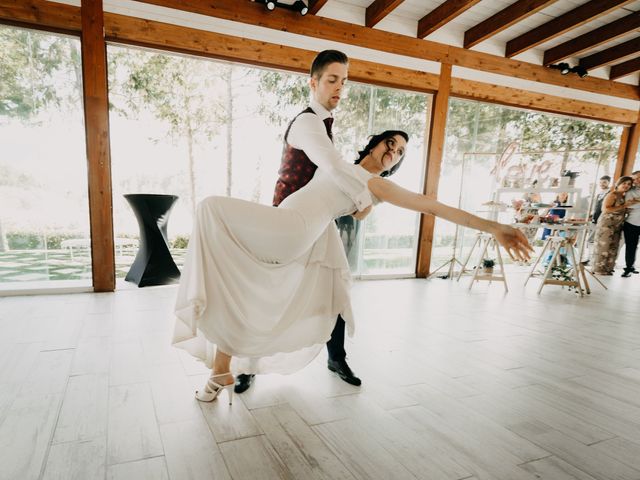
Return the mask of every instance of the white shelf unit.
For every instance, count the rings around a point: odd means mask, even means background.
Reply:
[[[576,205],[580,199],[580,195],[583,189],[575,187],[548,187],[544,188],[524,187],[501,187],[495,190],[493,201],[497,203],[501,203],[501,197],[503,194],[514,193],[521,193],[525,194],[534,193],[565,193],[569,194],[569,200],[570,206],[567,207],[550,205],[549,207],[536,207],[530,206],[525,208],[532,210],[559,209],[572,210],[572,213],[579,214],[585,214],[584,219],[588,218],[589,211],[576,208]],[[499,212],[497,208],[489,218],[496,221]]]
[[[540,293],[544,285],[549,284],[572,286],[576,288],[577,293],[582,296],[583,292],[590,293],[590,289],[582,262],[582,256],[589,229],[588,222],[592,199],[587,209],[575,208],[579,201],[582,189],[574,187],[523,188],[509,187],[501,187],[496,190],[494,197],[495,203],[500,203],[501,195],[509,193],[565,193],[569,194],[568,201],[570,205],[566,210],[571,210],[575,216],[585,221],[585,227],[572,227],[578,230],[577,235],[582,235],[582,240],[578,248],[578,241],[570,242],[565,238],[548,236],[542,251],[528,275],[527,280],[536,274],[535,270],[544,255],[550,251],[553,252],[552,258],[541,277],[541,283],[537,293]],[[557,260],[561,247],[565,249],[573,264],[572,270],[574,279],[567,281],[553,280],[550,275],[551,265]],[[562,206],[537,207],[523,207],[532,210],[562,209]],[[534,228],[545,228],[545,224],[537,224]],[[554,231],[557,224],[551,224]],[[497,220],[497,212],[492,219]],[[526,224],[520,226],[526,228]],[[573,229],[569,226],[567,230]]]

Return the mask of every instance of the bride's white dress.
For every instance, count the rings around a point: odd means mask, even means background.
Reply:
[[[328,175],[319,169],[307,185],[285,199],[277,208],[228,197],[209,197],[199,204],[182,275],[175,308],[176,320],[173,344],[188,351],[211,367],[216,344],[222,351],[233,355],[232,370],[237,373],[290,373],[303,367],[315,357],[330,337],[339,313],[344,319],[350,336],[355,331],[350,302],[351,276],[341,241],[333,219],[356,210],[354,202],[340,190]],[[365,187],[371,175],[361,167],[353,165],[354,171]]]

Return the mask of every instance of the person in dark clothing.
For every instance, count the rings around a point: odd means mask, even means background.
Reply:
[[[623,232],[625,243],[625,268],[622,277],[628,278],[633,274],[639,273],[635,266],[636,253],[640,234],[640,205],[636,204],[630,207],[627,211],[627,216],[623,225]],[[627,201],[640,199],[640,170],[632,172],[633,183],[633,187],[627,192],[626,197]]]
[[[596,225],[597,221],[600,216],[602,212],[602,204],[604,199],[609,192],[610,188],[611,176],[606,175],[599,178],[599,185],[600,191],[597,193],[593,212],[592,221]]]

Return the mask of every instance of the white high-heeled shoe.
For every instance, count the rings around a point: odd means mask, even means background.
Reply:
[[[229,399],[229,405],[232,405],[235,381],[228,385],[222,385],[216,382],[213,378],[230,375],[230,371],[226,373],[213,375],[209,378],[202,391],[196,391],[195,394],[196,399],[202,402],[210,402],[214,401],[222,390],[227,390]]]

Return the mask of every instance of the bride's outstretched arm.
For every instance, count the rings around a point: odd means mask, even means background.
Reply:
[[[505,249],[512,258],[520,260],[529,259],[532,249],[523,233],[513,227],[489,220],[484,219],[463,210],[446,205],[424,195],[407,190],[388,180],[378,177],[374,177],[368,181],[369,190],[379,199],[400,207],[427,214],[431,214],[463,226],[487,232],[495,236],[498,241]]]

